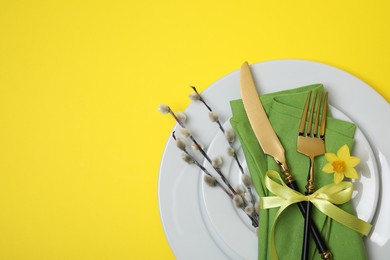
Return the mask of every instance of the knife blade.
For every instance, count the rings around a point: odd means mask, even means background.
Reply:
[[[271,124],[261,103],[248,63],[244,62],[241,68],[240,79],[240,89],[243,102],[248,118],[254,133],[264,153],[273,157],[282,170],[287,182],[290,183],[294,180],[289,172],[285,157],[285,151]]]
[[[294,190],[299,191],[298,187],[288,168],[285,156],[285,151],[269,120],[259,97],[248,62],[244,62],[241,68],[240,75],[240,90],[245,110],[251,126],[256,137],[264,153],[274,158],[274,159],[280,167],[288,186]],[[310,229],[318,249],[321,255],[322,259],[332,259],[332,256],[315,224],[310,219]],[[305,204],[301,202],[298,206],[303,216],[306,216],[306,209]]]

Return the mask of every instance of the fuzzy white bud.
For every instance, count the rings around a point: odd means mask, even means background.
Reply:
[[[199,94],[194,92],[194,93],[189,94],[189,98],[193,101],[199,101],[200,99],[200,95]]]
[[[180,131],[181,134],[186,138],[190,137],[192,135],[191,131],[186,128],[181,128]]]
[[[213,159],[212,160],[212,166],[215,168],[221,168],[223,163],[223,161],[221,157],[217,157]]]
[[[244,195],[245,191],[245,189],[243,185],[238,185],[236,188],[236,192],[240,195]]]
[[[244,205],[244,201],[240,195],[234,195],[233,200],[234,206],[238,208],[242,208]]]
[[[185,153],[183,153],[182,156],[183,161],[184,161],[189,164],[193,164],[194,162],[193,158],[187,154]]]
[[[179,138],[177,138],[176,141],[176,145],[179,149],[184,151],[186,149],[186,145],[184,141]]]
[[[158,107],[159,112],[163,114],[165,114],[169,113],[170,109],[169,106],[162,104],[161,103]]]
[[[242,180],[243,184],[247,187],[250,187],[252,183],[251,179],[249,175],[243,174],[242,176]]]
[[[218,115],[214,112],[209,112],[208,116],[209,114],[209,119],[213,122],[217,122],[219,119]]]
[[[177,119],[182,123],[184,124],[186,122],[187,118],[187,116],[182,112],[177,112],[176,115]]]
[[[257,214],[259,214],[260,208],[260,204],[257,202],[255,205],[255,210]]]
[[[248,192],[244,194],[244,197],[246,201],[251,201],[252,200],[251,196],[252,195]]]
[[[215,187],[217,184],[217,183],[216,179],[212,176],[208,175],[204,175],[204,180],[207,185],[211,187]]]
[[[235,140],[235,135],[233,131],[234,130],[229,129],[225,131],[225,135],[226,139],[229,143],[233,143]]]
[[[227,149],[227,154],[230,156],[234,156],[235,154],[235,150],[233,148],[229,147]]]
[[[248,215],[252,215],[253,214],[255,210],[254,210],[253,206],[247,206],[246,208],[245,206],[245,211]]]

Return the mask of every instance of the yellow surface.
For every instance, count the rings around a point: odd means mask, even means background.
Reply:
[[[165,238],[159,216],[157,187],[159,165],[166,141],[174,124],[171,118],[161,115],[156,111],[157,104],[166,103],[177,111],[184,110],[189,103],[187,96],[191,91],[187,86],[192,84],[203,90],[214,81],[236,69],[246,60],[252,63],[273,59],[296,58],[320,61],[343,69],[363,79],[390,101],[390,7],[388,1],[206,1],[10,1],[0,2],[0,231],[0,259],[175,259]]]

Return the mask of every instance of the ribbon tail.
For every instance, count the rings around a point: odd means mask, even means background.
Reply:
[[[270,236],[270,251],[271,259],[274,260],[278,260],[278,257],[275,242],[275,229],[277,221],[282,212],[288,207],[293,204],[303,201],[304,196],[300,196],[286,200],[283,201],[286,202],[282,205],[280,205],[280,207],[275,216],[272,226]]]
[[[360,219],[355,216],[348,213],[334,205],[328,201],[324,200],[314,199],[310,201],[315,205],[315,207],[321,211],[321,212],[330,217],[334,220],[366,236],[368,235],[372,227],[372,225]]]
[[[275,242],[274,238],[275,234],[274,231],[276,224],[277,221],[279,216],[285,208],[286,208],[291,204],[286,204],[282,206],[281,206],[277,212],[274,219],[271,230],[270,237],[270,251],[271,259],[274,260],[278,260],[278,256],[277,254]]]

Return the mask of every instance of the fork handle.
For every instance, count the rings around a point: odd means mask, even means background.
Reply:
[[[332,256],[316,225],[312,222],[311,218],[308,218],[308,223],[309,227],[317,248],[321,255],[322,260],[323,259],[332,259]],[[304,217],[306,216],[306,203],[302,202],[298,203],[297,204],[299,209]],[[299,192],[299,189],[295,180],[293,180],[289,182],[288,181],[287,186],[288,186],[292,189]]]

